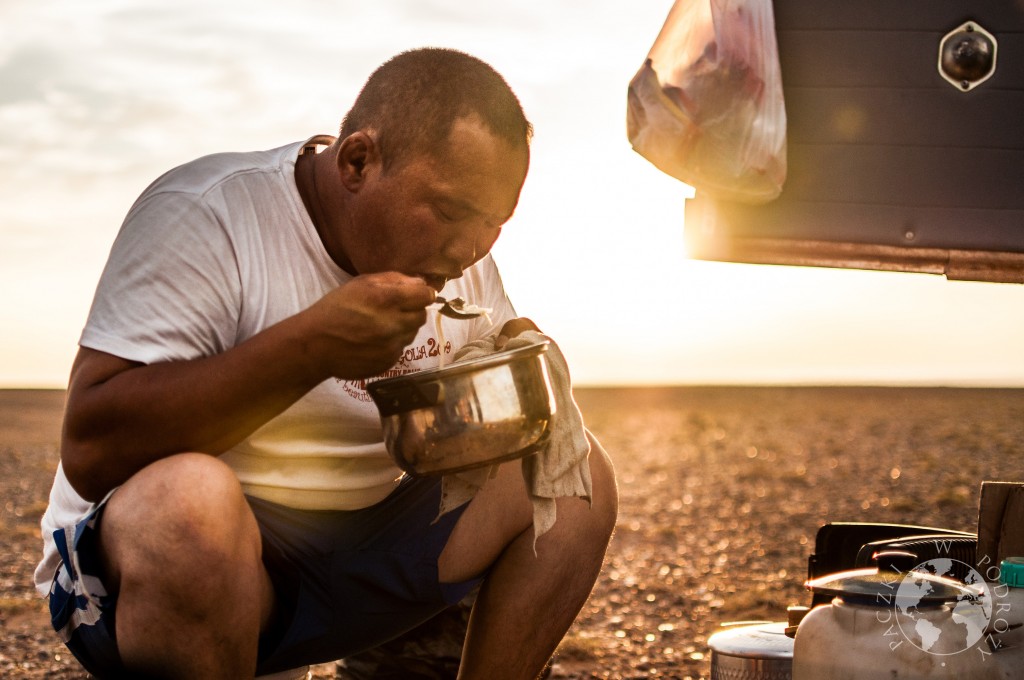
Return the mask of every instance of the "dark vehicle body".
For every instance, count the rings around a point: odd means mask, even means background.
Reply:
[[[697,258],[740,262],[841,267],[933,273],[956,279],[1024,283],[1024,3],[1020,0],[854,0],[847,2],[776,0],[774,9],[787,118],[788,175],[780,198],[761,206],[717,201],[698,192],[687,208],[687,242]]]

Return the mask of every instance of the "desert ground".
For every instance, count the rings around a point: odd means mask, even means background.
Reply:
[[[1024,481],[1024,390],[854,387],[672,387],[579,389],[576,396],[588,424],[613,456],[620,484],[620,516],[601,577],[591,597],[553,659],[551,678],[707,678],[709,671],[708,637],[724,622],[758,619],[783,621],[787,605],[810,603],[803,585],[817,530],[826,522],[853,521],[919,524],[975,532],[981,481]],[[39,524],[56,464],[63,393],[59,391],[0,391],[0,678],[88,678],[50,630],[45,602],[36,596],[31,583],[39,548]],[[313,667],[315,678],[335,678],[339,672],[332,663]]]

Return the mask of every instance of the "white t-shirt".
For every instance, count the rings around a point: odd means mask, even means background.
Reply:
[[[132,207],[113,246],[79,344],[140,363],[193,359],[223,352],[272,325],[309,307],[326,293],[352,279],[328,255],[304,207],[294,179],[295,160],[305,142],[262,152],[215,154],[171,170],[151,185]],[[329,379],[220,457],[235,470],[247,494],[300,509],[357,509],[380,501],[394,488],[402,473],[386,454],[378,412],[365,389],[365,381]],[[388,376],[434,367],[467,343],[486,335],[515,315],[492,259],[489,255],[447,285],[441,294],[493,309],[489,319],[455,320],[441,316],[443,348],[433,313]],[[59,466],[43,521],[44,557],[36,571],[37,590],[46,595],[58,559],[51,531],[75,524],[94,507],[75,492]]]

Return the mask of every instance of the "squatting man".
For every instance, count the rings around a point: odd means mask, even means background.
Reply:
[[[509,85],[489,65],[458,51],[432,48],[404,52],[379,67],[366,82],[335,137],[319,136],[266,151],[213,154],[175,168],[153,182],[129,210],[101,276],[70,375],[59,466],[43,523],[44,555],[36,573],[37,588],[49,598],[55,628],[82,665],[97,677],[244,678],[337,659],[392,639],[479,588],[464,646],[459,678],[534,678],[541,672],[593,588],[616,519],[616,486],[607,455],[588,432],[591,499],[557,498],[557,522],[533,544],[532,511],[518,461],[504,464],[470,501],[439,517],[440,480],[402,475],[385,453],[378,412],[365,393],[365,379],[431,368],[469,342],[497,334],[496,346],[536,327],[513,311],[490,251],[517,204],[528,169],[531,126]],[[443,347],[427,312],[438,292],[493,309],[489,319],[445,322]]]

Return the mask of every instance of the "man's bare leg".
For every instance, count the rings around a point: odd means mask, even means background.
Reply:
[[[203,454],[183,454],[158,461],[139,472],[114,493],[107,506],[99,529],[109,587],[118,590],[116,633],[121,659],[134,674],[160,678],[252,678],[256,667],[258,638],[262,623],[268,621],[273,603],[273,588],[261,561],[261,543],[257,524],[232,471],[217,459]]]
[[[611,464],[604,450],[593,439],[590,461],[593,483],[593,508],[579,498],[558,499],[556,525],[537,541],[537,556],[533,551],[532,511],[517,463],[503,465],[497,477],[484,486],[461,517],[439,561],[441,581],[459,581],[477,574],[493,561],[493,567],[480,592],[471,617],[459,675],[459,679],[522,680],[537,678],[589,596],[601,567],[617,514],[617,493]]]

